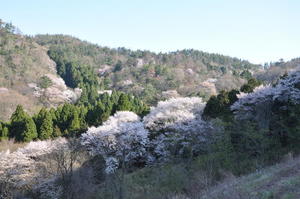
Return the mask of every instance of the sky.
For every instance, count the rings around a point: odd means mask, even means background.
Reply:
[[[74,36],[92,43],[115,48],[124,47],[134,50],[138,49],[159,52],[167,52],[191,48],[207,52],[223,54],[248,60],[254,63],[263,63],[278,60],[282,58],[286,61],[300,56],[300,0],[294,0],[25,0],[0,0],[0,19],[7,22],[11,22],[21,30],[23,34],[29,35],[42,34],[65,34]]]

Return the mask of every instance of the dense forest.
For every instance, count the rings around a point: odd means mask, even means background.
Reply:
[[[24,141],[26,142],[39,139],[39,140],[43,140],[62,136],[67,137],[77,136],[86,131],[88,126],[98,126],[108,119],[108,117],[118,111],[131,111],[141,116],[146,115],[149,111],[149,107],[137,98],[121,92],[114,91],[111,94],[105,93],[96,98],[94,103],[89,103],[82,105],[79,103],[75,105],[67,103],[56,108],[47,109],[43,108],[36,114],[32,116],[26,113],[21,105],[18,105],[15,111],[12,115],[9,122],[0,122],[0,139],[4,139],[13,138],[17,141]]]

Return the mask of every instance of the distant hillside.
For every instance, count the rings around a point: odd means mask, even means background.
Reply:
[[[300,58],[296,58],[286,62],[282,61],[284,60],[277,61],[279,62],[270,63],[270,64],[265,66],[265,70],[258,72],[255,76],[259,79],[265,82],[272,83],[274,83],[278,78],[279,77],[290,71],[297,70],[299,70],[300,68]]]
[[[167,53],[161,53],[157,54],[147,51],[132,51],[124,48],[112,49],[89,43],[70,36],[60,35],[39,35],[34,38],[37,43],[48,48],[50,57],[54,54],[63,54],[62,58],[71,61],[75,61],[90,66],[98,75],[102,89],[116,89],[132,93],[143,98],[147,103],[154,103],[158,100],[166,97],[180,95],[186,96],[195,95],[199,95],[206,98],[210,95],[214,94],[223,89],[230,89],[240,87],[245,81],[245,77],[241,76],[243,72],[248,70],[253,73],[261,67],[239,59],[217,54],[211,54],[195,50],[185,50]]]
[[[55,62],[52,61],[47,54],[48,49],[38,44],[31,38],[21,35],[17,29],[17,28],[10,24],[0,21],[0,119],[8,119],[13,111],[15,110],[17,104],[21,104],[30,112],[34,112],[42,106],[50,106],[62,103],[69,100],[73,92],[67,88],[63,81],[56,73],[56,67]]]

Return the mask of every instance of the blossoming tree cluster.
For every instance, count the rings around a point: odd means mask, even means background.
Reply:
[[[270,108],[270,106],[276,102],[281,102],[285,103],[290,102],[294,104],[300,104],[300,70],[295,72],[291,73],[286,77],[282,79],[274,86],[269,85],[265,86],[262,85],[254,89],[253,93],[242,93],[238,95],[239,100],[234,103],[231,107],[231,109],[234,113],[237,119],[251,119],[255,118],[258,122],[260,118],[259,113],[267,107]]]
[[[245,94],[244,92],[237,96],[239,98],[231,107],[237,121],[241,122],[245,121],[249,122],[250,121],[256,125],[257,130],[261,131],[258,136],[264,136],[264,137],[273,151],[276,149],[284,151],[299,151],[300,135],[299,131],[300,125],[300,71],[294,71],[288,75],[284,76],[274,85],[261,86],[254,89],[254,92]],[[263,146],[267,146],[266,142]]]
[[[113,173],[116,169],[129,164],[143,164],[158,160],[166,161],[173,155],[178,154],[182,154],[186,148],[192,148],[194,153],[199,152],[204,149],[207,142],[211,126],[210,124],[202,120],[201,114],[205,105],[200,98],[194,97],[192,98],[182,98],[172,99],[159,103],[156,107],[151,109],[150,113],[142,120],[134,113],[126,111],[121,111],[110,117],[102,126],[97,127],[91,127],[81,138],[83,145],[87,147],[91,154],[96,155],[100,154],[105,158],[106,164],[106,173]],[[175,147],[179,150],[174,151]]]
[[[205,104],[200,97],[194,97],[190,98],[174,98],[166,101],[162,101],[158,103],[157,107],[151,109],[151,111],[143,120],[145,127],[150,130],[151,148],[153,154],[157,159],[165,161],[175,155],[184,155],[185,152],[189,151],[189,153],[199,153],[206,150],[206,146],[208,142],[208,138],[210,134],[211,126],[208,122],[202,120],[202,114]]]
[[[11,194],[13,189],[20,190],[30,187],[34,189],[35,186],[44,184],[50,179],[48,178],[57,177],[51,175],[47,172],[42,172],[42,168],[44,168],[45,162],[43,156],[47,155],[56,151],[67,150],[67,140],[64,138],[59,138],[55,140],[37,141],[28,143],[25,147],[19,148],[16,152],[5,151],[0,153],[0,185],[6,184],[6,187],[1,187],[1,192],[7,194]],[[47,193],[50,193],[47,187]],[[5,195],[4,198],[9,196]]]
[[[143,124],[140,120],[139,116],[132,112],[126,111],[121,111],[110,117],[102,126],[97,127],[92,127],[81,137],[82,143],[93,155],[102,155],[106,162],[106,173],[110,174],[114,172],[119,166],[124,167],[139,162],[145,162],[147,157],[147,145],[149,144],[148,137],[149,132],[145,129]]]

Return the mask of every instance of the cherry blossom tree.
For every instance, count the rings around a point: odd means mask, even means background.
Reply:
[[[285,78],[279,80],[277,84],[274,86],[267,85],[265,86],[262,85],[254,89],[253,93],[242,93],[238,95],[239,100],[234,103],[231,107],[231,109],[234,113],[237,120],[254,120],[258,122],[261,127],[267,127],[269,122],[271,111],[272,106],[275,101],[285,103],[290,102],[294,104],[300,104],[300,71],[296,71],[291,73]]]
[[[135,113],[127,111],[122,111],[115,113],[115,115],[110,117],[102,126],[96,127],[92,127],[88,129],[87,133],[83,134],[81,138],[82,145],[86,146],[92,155],[102,155],[106,162],[106,173],[110,174],[115,172],[118,167],[123,168],[129,165],[141,162],[146,162],[147,156],[148,133],[140,119]]]
[[[150,130],[151,145],[154,156],[161,161],[167,161],[172,155],[185,153],[187,149],[192,153],[200,153],[201,151],[205,151],[209,140],[208,138],[211,134],[212,127],[209,122],[202,120],[202,113],[205,106],[201,98],[195,97],[190,98],[173,98],[169,100],[160,102],[158,103],[157,107],[151,109],[150,113],[144,117],[143,121],[146,128]]]
[[[29,187],[33,188],[35,185],[42,184],[48,181],[50,177],[57,177],[55,176],[44,176],[45,173],[41,171],[45,162],[42,157],[46,155],[51,153],[56,150],[63,150],[67,145],[67,140],[63,138],[61,138],[54,140],[38,141],[29,143],[24,147],[20,148],[16,151],[11,153],[8,151],[0,153],[0,184],[5,183],[10,185],[10,189],[17,190],[23,190]],[[4,190],[0,190],[1,193]]]
[[[117,180],[118,184],[117,188],[118,198],[122,199],[124,197],[125,173],[127,168],[135,164],[146,163],[148,157],[147,153],[148,137],[148,133],[140,119],[135,113],[127,111],[120,111],[115,113],[115,115],[110,117],[102,126],[89,128],[87,132],[81,136],[82,143],[90,151],[92,155],[101,155],[105,159],[106,165],[105,173],[113,175]],[[120,172],[116,172],[119,167]]]

